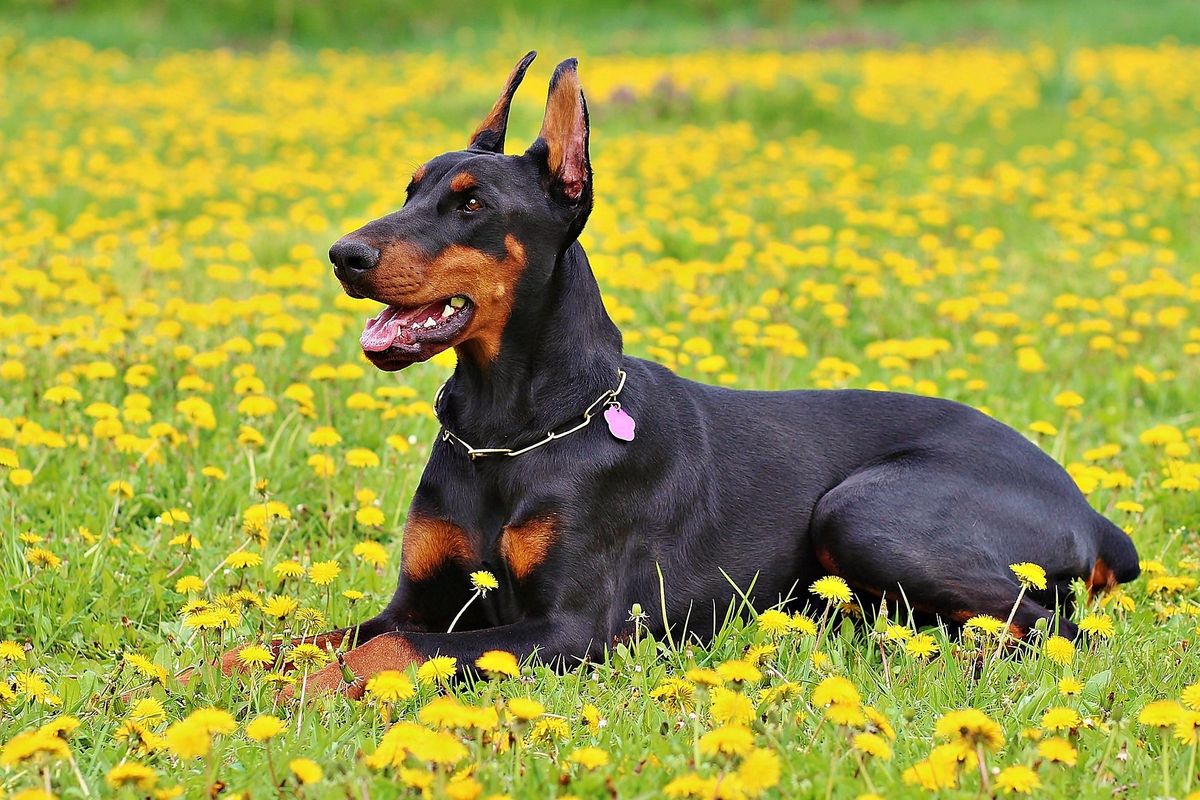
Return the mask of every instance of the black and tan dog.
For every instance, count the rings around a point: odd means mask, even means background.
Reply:
[[[542,132],[522,156],[502,154],[510,103],[534,53],[515,67],[499,99],[465,149],[435,157],[413,175],[403,208],[343,237],[329,251],[335,273],[349,295],[387,304],[362,332],[362,349],[380,370],[398,370],[454,346],[458,363],[436,406],[443,427],[415,494],[404,531],[400,585],[386,609],[366,623],[320,636],[317,643],[345,650],[344,665],[333,664],[310,677],[309,692],[339,690],[357,696],[367,676],[443,654],[466,666],[491,648],[567,664],[597,653],[626,632],[631,605],[659,608],[659,568],[665,582],[665,620],[655,611],[648,622],[653,633],[708,634],[736,596],[730,582],[753,589],[753,604],[763,608],[797,595],[822,574],[840,575],[865,599],[887,597],[898,607],[959,622],[979,613],[1007,619],[1020,588],[1008,565],[1028,561],[1045,567],[1050,586],[1024,595],[1012,620],[1018,636],[1041,620],[1072,636],[1070,582],[1083,578],[1094,591],[1138,576],[1138,557],[1127,535],[1091,508],[1064,469],[1014,430],[964,405],[917,396],[859,391],[734,391],[690,382],[656,364],[623,355],[621,334],[607,314],[587,258],[578,240],[593,203],[588,113],[573,59],[559,65],[552,76]],[[470,595],[469,573],[480,568],[497,574],[500,587],[470,607],[452,634],[444,632]]]

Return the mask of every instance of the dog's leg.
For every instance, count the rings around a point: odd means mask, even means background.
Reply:
[[[292,647],[303,643],[314,644],[323,651],[353,649],[396,627],[386,612],[360,624],[303,637],[296,637],[286,640],[274,639],[267,646],[271,652],[274,662],[278,662],[281,651],[286,647]],[[243,644],[224,652],[218,660],[222,673],[227,676],[246,671],[247,667],[239,658],[241,650],[247,645]],[[294,667],[289,660],[280,665],[281,671],[288,672]],[[181,677],[185,683],[190,676],[190,671]]]
[[[914,611],[931,613],[957,623],[983,613],[1004,620],[1012,613],[1013,635],[1022,636],[1044,619],[1050,629],[1073,639],[1078,629],[1067,617],[1071,606],[1067,589],[1072,578],[1086,578],[1095,556],[1093,513],[1080,498],[1041,496],[1026,486],[1019,494],[1004,487],[975,481],[957,465],[949,469],[928,461],[910,461],[879,464],[852,476],[822,497],[815,508],[810,529],[814,555],[826,571],[840,576],[861,593],[887,597],[891,605],[908,603]],[[1026,592],[1019,604],[1020,585],[1008,565],[1029,561],[1044,567],[1048,577],[1047,590]],[[1041,512],[1048,507],[1059,511],[1058,517],[1048,519]]]
[[[382,670],[402,670],[412,664],[419,664],[434,656],[449,656],[457,659],[459,671],[470,668],[479,657],[490,650],[508,651],[521,661],[536,652],[540,660],[547,663],[575,664],[587,657],[590,651],[605,647],[595,634],[595,619],[559,614],[552,617],[524,621],[500,627],[450,633],[410,632],[395,631],[379,635],[345,654],[341,663],[334,662],[309,676],[304,691],[309,696],[321,693],[338,692],[355,699],[362,697],[367,681]],[[352,673],[353,680],[345,680]]]

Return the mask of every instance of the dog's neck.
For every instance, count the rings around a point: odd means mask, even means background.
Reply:
[[[575,420],[606,390],[616,388],[622,357],[622,337],[603,305],[599,287],[581,245],[576,241],[557,257],[549,283],[541,293],[525,292],[514,309],[503,336],[499,355],[487,366],[479,366],[462,354],[442,398],[439,414],[444,425],[476,447],[517,447],[541,437],[554,428]]]

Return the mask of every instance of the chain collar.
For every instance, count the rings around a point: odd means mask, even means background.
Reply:
[[[515,457],[572,434],[588,426],[596,414],[598,407],[620,407],[617,398],[625,384],[627,376],[626,371],[618,369],[619,382],[615,389],[608,389],[586,408],[582,415],[582,420],[569,429],[558,432],[551,431],[543,438],[534,443],[519,449],[505,448],[478,448],[474,447],[452,432],[443,423],[440,436],[442,441],[456,444],[462,447],[471,461],[481,457],[498,456]],[[436,395],[433,406],[435,415],[441,423],[439,409],[443,393],[449,380],[441,385]]]

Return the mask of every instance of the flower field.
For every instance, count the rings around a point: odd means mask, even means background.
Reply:
[[[69,40],[0,39],[0,486],[0,796],[677,798],[987,796],[1200,798],[1200,238],[1200,49],[1173,42],[1076,48],[959,44],[921,48],[707,50],[642,56],[543,51],[514,106],[508,151],[518,153],[535,134],[551,64],[575,54],[591,107],[597,207],[582,238],[628,350],[701,380],[742,388],[855,387],[938,395],[976,406],[1023,432],[1065,465],[1091,502],[1130,532],[1143,557],[1143,578],[1080,608],[1081,639],[1007,640],[1005,620],[975,618],[961,637],[910,627],[902,607],[865,619],[836,578],[816,588],[823,605],[731,618],[709,645],[635,637],[595,663],[563,675],[492,652],[477,683],[449,684],[444,661],[375,678],[362,702],[330,697],[283,701],[267,641],[319,632],[373,616],[394,590],[405,511],[437,431],[430,401],[453,365],[453,351],[396,375],[377,372],[361,357],[357,333],[378,306],[342,295],[324,254],[336,237],[399,206],[413,168],[464,143],[527,43],[494,46],[468,62],[444,52],[375,54],[276,48],[131,55]],[[240,643],[249,672],[235,679],[203,667],[185,684],[179,674]],[[330,655],[310,645],[293,655],[302,671],[325,664]],[[1039,581],[1037,565],[1015,565],[1022,581]]]

